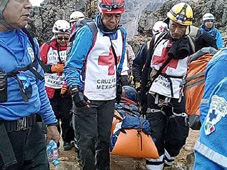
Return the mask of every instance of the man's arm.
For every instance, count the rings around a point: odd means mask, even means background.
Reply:
[[[55,65],[53,65],[47,64],[48,57],[48,53],[50,48],[50,44],[48,43],[44,43],[40,48],[40,53],[41,59],[45,65],[45,72],[50,73],[62,73],[63,71],[64,65],[63,63],[59,63]]]
[[[132,72],[134,77],[134,81],[136,82],[140,82],[141,78],[142,70],[146,60],[147,56],[147,42],[143,44],[139,52],[133,61],[132,68]]]
[[[81,28],[76,35],[76,38],[74,43],[70,54],[69,55],[65,64],[64,71],[65,77],[68,87],[73,88],[71,87],[78,86],[79,90],[83,90],[83,83],[81,79],[81,75],[82,77],[84,76],[84,72],[86,59],[90,49],[92,46],[93,40],[92,33],[89,27],[88,26],[84,26],[86,27]]]
[[[218,49],[223,48],[223,41],[222,36],[219,30],[217,30],[216,38],[216,42]]]

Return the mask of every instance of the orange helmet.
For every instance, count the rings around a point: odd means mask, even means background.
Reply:
[[[121,14],[124,13],[125,9],[125,4],[124,0],[99,0],[98,5],[98,6],[100,13],[108,13],[113,14],[113,13],[117,14],[117,13]]]

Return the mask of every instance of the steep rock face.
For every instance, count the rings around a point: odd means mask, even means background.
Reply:
[[[145,41],[151,37],[151,29],[154,23],[158,20],[164,20],[168,11],[170,10],[173,5],[181,1],[154,0],[150,1],[144,0],[126,0],[126,11],[123,15],[121,20],[121,24],[127,29],[129,41],[134,46],[133,44],[136,43],[135,48],[136,53],[141,44]],[[76,10],[79,10],[85,13],[87,17],[93,18],[97,13],[97,0],[45,0],[40,7],[35,7],[31,14],[31,21],[29,24],[29,26],[37,37],[40,43],[41,44],[49,40],[53,35],[52,31],[52,27],[55,21],[59,19],[64,19],[68,20],[71,13]],[[202,25],[202,16],[207,12],[213,13],[216,18],[216,26],[222,33],[225,41],[227,37],[225,34],[227,19],[227,5],[224,0],[195,0],[187,2],[192,6],[194,13],[195,21],[194,19],[193,25],[198,26]],[[139,39],[138,35],[144,37]]]
[[[193,10],[194,14],[194,18],[193,25],[199,27],[202,23],[202,17],[205,13],[209,12],[213,14],[214,15],[216,19],[215,23],[217,28],[221,30],[223,34],[226,29],[227,17],[227,5],[224,0],[202,0],[198,1],[185,1],[190,4]],[[149,28],[151,28],[156,21],[160,20],[164,20],[166,17],[167,12],[171,9],[172,6],[178,2],[183,2],[181,1],[169,1],[165,3],[156,11],[152,11],[148,10],[147,9],[144,16],[140,18],[138,30],[140,34],[145,34],[149,33]]]
[[[76,10],[84,11],[88,11],[86,13],[90,16],[89,14],[94,12],[91,12],[94,7],[92,8],[93,4],[91,0],[46,0],[40,5],[42,6],[33,8],[30,18],[31,18],[31,22],[30,20],[29,25],[30,28],[37,37],[40,43],[41,44],[47,41],[53,36],[52,29],[54,22],[60,19],[64,19],[68,21],[69,21],[69,17],[72,12]]]
[[[56,20],[61,19],[69,20],[69,16],[73,11],[78,10],[84,12],[87,17],[94,18],[97,13],[97,0],[44,0],[40,7],[35,7],[32,12],[31,17],[31,21],[29,24],[29,26],[37,37],[41,44],[49,40],[53,35],[51,31],[53,25]],[[132,37],[138,33],[138,24],[141,16],[145,13],[146,9],[153,11],[159,8],[166,0],[146,1],[148,0],[126,0],[126,10],[121,19],[121,24],[126,28],[128,33],[128,37]]]
[[[121,23],[122,23],[125,28],[126,28],[128,33],[128,37],[132,37],[137,34],[138,34],[138,27],[141,16],[143,16],[144,15],[146,10],[153,11],[157,10],[166,0],[155,0],[151,1],[143,0],[137,1],[139,0],[130,0],[126,1],[126,12],[123,14]]]
[[[227,40],[227,36],[226,32],[227,26],[227,4],[225,4],[225,0],[200,0],[196,1],[184,1],[191,5],[192,8],[194,13],[194,19],[193,24],[194,26],[199,27],[202,23],[202,17],[205,13],[209,12],[213,14],[216,18],[215,23],[216,28],[220,30],[222,34],[223,40],[225,43]],[[170,10],[173,5],[179,2],[183,2],[178,0],[176,1],[168,1],[163,4],[158,10],[154,11],[152,11],[149,9],[146,10],[144,16],[141,17],[138,24],[138,31],[140,36],[143,36],[141,37],[135,36],[132,38],[130,38],[130,42],[134,48],[133,48],[136,54],[138,51],[138,46],[141,46],[141,44],[148,39],[150,39],[152,35],[151,34],[151,29],[154,23],[159,20],[165,20],[167,12]],[[144,41],[140,41],[142,38]]]

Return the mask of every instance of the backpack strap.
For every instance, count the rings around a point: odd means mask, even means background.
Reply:
[[[39,56],[38,58],[37,53],[35,48],[35,44],[33,40],[33,38],[29,32],[29,31],[24,28],[21,30],[26,34],[27,34],[29,40],[32,46],[34,54],[34,61],[27,66],[19,69],[18,70],[7,73],[7,77],[13,77],[17,80],[22,97],[25,102],[28,102],[29,98],[29,97],[26,93],[23,87],[23,85],[17,74],[21,72],[21,71],[25,71],[29,70],[30,71],[37,77],[41,80],[42,80],[45,78],[33,68],[36,66],[38,60],[39,61],[40,61]]]
[[[157,46],[168,33],[169,32],[165,31],[163,32],[157,37],[156,41],[152,39],[156,38],[154,36],[149,42],[148,40],[147,47],[148,45],[147,50],[148,48],[147,58],[149,62],[148,66],[149,65],[150,67],[150,62],[151,60],[149,58],[152,56],[154,51]]]
[[[148,66],[150,67],[151,58],[157,46],[168,33],[166,30],[165,32],[163,32],[159,35],[154,43],[152,48],[151,49],[152,44],[151,41],[153,40],[148,41],[151,42],[146,44],[150,46],[148,47],[146,48],[150,50],[148,52],[147,55],[147,59],[150,58],[148,62],[149,62],[149,65]],[[148,84],[149,87],[149,89],[155,79],[159,76],[161,72],[164,68],[170,61],[172,58],[169,57],[163,64],[161,67],[156,73],[153,77],[153,80],[148,79],[150,80]],[[150,73],[148,73],[149,78],[150,77]]]
[[[192,49],[192,53],[195,53],[195,45],[193,41],[191,36],[189,35],[187,35],[190,45],[191,49]]]
[[[97,35],[98,31],[97,27],[95,23],[96,22],[88,22],[87,24],[89,27],[92,33],[93,40],[95,39],[93,38]]]
[[[151,50],[150,49],[151,42],[152,40],[148,41],[147,42],[147,51]]]
[[[44,70],[45,72],[47,68],[47,67],[40,59],[37,54],[34,41],[33,38],[30,33],[26,28],[22,28],[23,32],[26,33],[31,44],[33,49],[35,59],[34,62],[38,61],[38,62],[40,65]],[[41,80],[42,80],[45,78],[39,74],[33,67],[33,65],[28,65],[28,70],[29,70],[36,76]]]
[[[217,29],[218,28],[214,28],[214,37],[216,41]]]

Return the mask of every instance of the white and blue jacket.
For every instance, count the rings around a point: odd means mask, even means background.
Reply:
[[[227,48],[226,48],[216,53],[214,57],[210,61],[207,66],[205,77],[206,77],[204,94],[202,100],[200,107],[200,118],[202,125],[200,131],[200,137],[196,143],[194,148],[197,154],[199,154],[205,157],[218,165],[218,166],[227,168],[227,146],[225,142],[227,139],[226,131],[227,127],[227,67]],[[198,155],[196,161],[201,162]],[[205,165],[209,163],[204,162]]]
[[[203,164],[208,165],[209,165],[209,169],[217,169],[217,167],[220,167],[220,169],[227,169],[227,147],[226,143],[227,139],[226,131],[227,127],[227,73],[226,71],[226,76],[214,89],[211,94],[211,96],[209,100],[209,109],[206,116],[205,120],[202,125],[200,131],[200,137],[196,143],[194,148],[196,152],[196,154],[199,154],[205,157],[209,160],[209,162],[205,162],[203,159]],[[196,156],[196,162],[200,162],[201,165],[200,155]],[[210,161],[213,162],[215,164],[211,164]]]
[[[70,55],[68,56],[64,70],[66,80],[69,87],[78,86],[89,100],[113,100],[116,96],[116,92],[117,72],[121,75],[124,59],[125,59],[126,41],[126,31],[123,27],[119,27],[115,32],[105,32],[98,27],[97,28],[97,33],[94,39],[90,29],[88,25],[84,25],[77,33]],[[116,53],[117,59],[117,70],[116,68],[115,57],[114,52]],[[96,19],[96,23],[97,25],[98,16]]]
[[[200,119],[201,123],[203,123],[205,118],[207,115],[209,108],[209,104],[208,102],[210,98],[211,94],[213,90],[220,81],[227,76],[227,48],[225,48],[223,49],[218,51],[209,62],[207,65],[206,71],[205,74],[205,80],[206,78],[204,92],[201,102],[200,109]]]
[[[13,121],[30,115],[36,113],[40,114],[44,120],[46,124],[52,124],[57,122],[49,102],[45,89],[44,84],[44,80],[38,79],[31,71],[27,70],[17,74],[17,77],[8,77],[8,93],[7,91],[8,100],[5,102],[0,102],[0,120]],[[19,70],[24,67],[28,66],[30,64],[35,60],[34,53],[33,49],[28,37],[21,29],[8,32],[0,32],[0,57],[1,55],[0,69],[8,73]],[[25,90],[29,90],[29,97],[28,101],[24,101],[21,94],[17,78],[19,78],[21,81]],[[35,68],[37,72],[44,76],[44,73],[41,67],[37,62]],[[35,39],[36,47],[36,51],[38,54],[40,58],[38,45]]]
[[[205,30],[205,25],[202,25],[199,29],[199,30],[202,35],[205,31],[206,32],[213,36],[213,38],[214,36],[216,40],[216,44],[218,48],[218,49],[223,48],[223,43],[222,36],[219,30],[214,27],[214,26],[210,29],[209,30]]]

